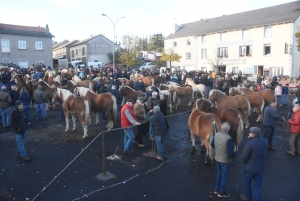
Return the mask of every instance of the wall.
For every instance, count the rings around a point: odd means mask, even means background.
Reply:
[[[0,39],[9,39],[10,43],[10,52],[9,54],[5,53],[3,55],[1,45],[0,46],[0,63],[2,63],[4,58],[5,59],[10,59],[10,62],[18,65],[19,63],[19,59],[24,59],[28,60],[28,64],[29,68],[32,64],[36,64],[36,60],[43,60],[44,65],[49,66],[50,64],[51,68],[53,64],[52,57],[52,38],[33,37],[29,36],[13,35],[0,34]],[[18,40],[26,41],[26,49],[19,49],[19,45]],[[42,42],[42,49],[44,50],[35,50],[35,42],[38,41]]]

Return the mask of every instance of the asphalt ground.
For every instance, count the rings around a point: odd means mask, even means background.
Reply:
[[[243,192],[242,172],[243,168],[241,156],[249,131],[245,129],[243,140],[231,164],[227,190],[232,195],[228,198],[219,198],[213,194],[216,176],[216,165],[204,165],[204,153],[200,153],[200,142],[197,137],[195,154],[190,154],[191,143],[188,139],[188,127],[187,122],[189,113],[183,113],[168,117],[170,128],[165,137],[165,141],[167,160],[161,162],[154,158],[151,151],[151,142],[146,134],[144,138],[145,148],[133,146],[134,153],[130,155],[123,155],[123,130],[119,129],[105,134],[106,156],[112,156],[115,152],[119,159],[111,160],[106,159],[106,169],[115,176],[111,180],[101,181],[96,177],[103,173],[102,136],[98,134],[105,128],[107,120],[101,120],[98,126],[94,126],[95,119],[93,115],[88,139],[83,139],[83,129],[77,120],[77,131],[64,134],[65,127],[59,119],[59,110],[49,110],[48,115],[48,121],[43,122],[35,120],[35,112],[32,110],[32,121],[25,146],[28,154],[33,160],[29,162],[24,162],[16,157],[16,142],[10,129],[0,128],[0,200],[19,200],[23,201],[27,198],[32,200],[51,201],[80,200],[90,201],[99,200],[133,201],[146,200],[205,200],[211,201],[224,200],[239,200],[239,194]],[[279,150],[281,143],[286,132],[287,124],[278,122],[273,141],[277,151],[268,151],[265,171],[262,188],[262,201],[299,201],[300,164],[299,155],[291,156],[285,153],[288,148],[289,132],[285,137],[283,147]],[[278,113],[284,116],[291,107],[291,102],[288,106],[278,107]],[[261,123],[254,122],[258,114],[253,113],[249,125],[261,127]],[[192,108],[180,106],[177,113],[188,111]],[[115,128],[120,128],[120,122],[118,121]]]

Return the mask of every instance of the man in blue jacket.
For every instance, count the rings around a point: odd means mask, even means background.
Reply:
[[[274,100],[272,101],[271,101],[270,105],[267,106],[264,111],[263,123],[264,129],[264,133],[263,137],[267,139],[268,139],[268,149],[271,150],[276,151],[276,149],[277,148],[273,147],[272,140],[274,136],[274,130],[276,127],[276,120],[282,121],[286,122],[285,118],[280,116],[275,110],[277,102]]]
[[[250,140],[246,144],[243,151],[242,158],[244,164],[245,164],[243,172],[243,179],[245,194],[240,195],[241,200],[246,201],[260,201],[262,181],[265,167],[266,156],[267,140],[260,136],[261,132],[260,128],[256,127],[250,127],[250,132],[248,137]],[[251,185],[253,180],[253,194],[252,196]]]

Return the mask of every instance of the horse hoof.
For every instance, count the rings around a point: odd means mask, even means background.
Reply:
[[[99,125],[99,122],[96,122],[95,125]]]
[[[191,148],[190,153],[195,153],[195,148]]]
[[[65,130],[65,133],[68,133],[69,131],[70,130]]]
[[[72,131],[77,131],[77,129],[73,129]]]
[[[84,135],[83,138],[86,139],[89,137]]]

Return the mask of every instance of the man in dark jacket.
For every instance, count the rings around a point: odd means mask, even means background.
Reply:
[[[27,119],[25,113],[23,109],[23,102],[19,100],[15,102],[15,107],[11,114],[11,125],[15,134],[15,138],[17,143],[17,157],[22,159],[24,161],[29,161],[32,159],[27,156],[24,145],[25,144],[26,136],[26,132],[28,128],[28,124]]]
[[[2,86],[0,93],[0,110],[2,117],[2,121],[4,129],[5,128],[9,128],[10,126],[10,113],[11,111],[10,106],[12,102],[11,97],[8,92],[5,86]]]
[[[164,120],[164,116],[162,112],[160,111],[160,107],[158,106],[154,106],[148,113],[146,117],[146,120],[152,122],[154,138],[155,138],[156,146],[158,151],[158,155],[156,158],[161,161],[164,161],[165,153],[165,149],[163,141],[163,138],[166,131],[166,126]]]
[[[140,82],[137,80],[133,83],[133,86],[134,90],[138,91],[141,90]]]
[[[228,122],[223,122],[221,125],[221,129],[222,131],[216,133],[216,134],[211,142],[211,146],[215,149],[215,157],[218,173],[217,172],[216,184],[214,192],[218,197],[223,197],[225,198],[230,196],[230,194],[226,192],[226,187],[228,179],[229,174],[230,164],[234,155],[234,150],[233,141],[228,132],[230,128],[230,126]]]
[[[159,103],[160,109],[163,114],[165,118],[166,129],[168,130],[169,129],[169,125],[167,119],[166,120],[167,112],[167,101],[165,100],[165,96],[164,94],[160,94],[160,99]]]
[[[289,90],[289,84],[284,85],[286,86],[282,86],[282,99],[281,97],[282,101],[282,105],[287,105],[288,96]]]
[[[270,105],[267,106],[264,111],[263,123],[264,129],[264,133],[263,137],[267,139],[268,139],[268,149],[271,150],[276,151],[276,148],[273,147],[272,141],[274,134],[274,130],[276,127],[276,120],[282,121],[286,122],[285,118],[280,116],[275,110],[277,102],[274,100],[275,101],[271,101]]]
[[[250,139],[246,144],[243,151],[242,158],[244,164],[245,164],[243,172],[243,181],[244,185],[245,195],[241,194],[240,196],[241,200],[246,201],[260,201],[262,181],[265,167],[266,156],[267,140],[260,136],[261,132],[260,128],[256,127],[252,127],[248,130],[250,131],[248,138]],[[253,194],[252,196],[251,185],[253,180]]]
[[[36,120],[39,120],[39,108],[41,108],[42,112],[43,121],[48,120],[45,118],[47,118],[46,114],[45,103],[46,99],[45,94],[42,90],[42,86],[40,85],[39,85],[37,90],[34,92],[33,97],[35,103],[36,113]]]
[[[12,101],[12,105],[15,105],[15,103],[18,99],[19,101],[19,94],[17,90],[17,87],[14,85],[11,86],[11,91],[9,93],[11,97]]]
[[[31,97],[29,93],[27,91],[25,87],[23,87],[20,92],[19,100],[20,100],[23,102],[24,110],[27,120],[29,126],[30,123],[30,111]]]

